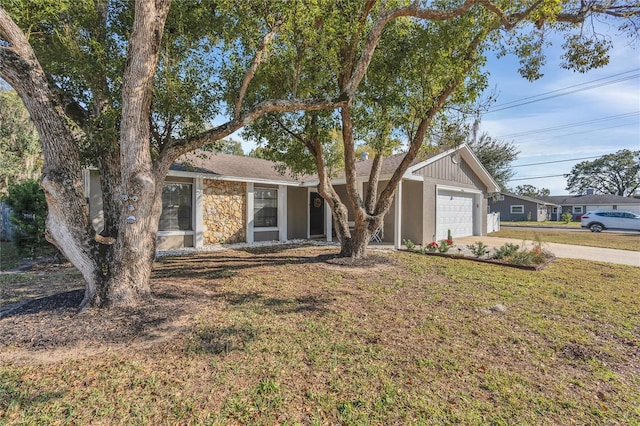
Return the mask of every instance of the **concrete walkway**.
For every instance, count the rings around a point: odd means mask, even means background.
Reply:
[[[563,258],[570,258],[613,263],[635,266],[640,268],[640,252],[636,251],[622,250],[554,243],[543,243],[543,247],[554,253],[556,257]],[[516,239],[485,236],[471,236],[473,237],[456,238],[454,242],[459,246],[466,246],[481,241],[492,249],[500,247],[506,243],[510,243],[530,247],[537,243],[533,241],[525,241]]]

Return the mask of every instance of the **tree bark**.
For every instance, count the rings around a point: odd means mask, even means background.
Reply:
[[[62,106],[50,87],[45,74],[24,34],[0,7],[0,33],[10,46],[0,46],[0,74],[19,94],[26,106],[39,133],[43,149],[44,163],[41,183],[48,203],[47,236],[78,269],[86,281],[85,296],[80,307],[135,305],[150,296],[149,280],[154,257],[163,182],[168,166],[161,165],[157,168],[166,172],[159,175],[154,172],[149,149],[149,117],[151,85],[155,71],[162,32],[170,1],[137,1],[124,80],[120,159],[114,158],[118,150],[103,152],[101,157],[102,187],[107,189],[105,197],[107,218],[102,236],[97,236],[92,226],[84,193],[76,136],[70,126]],[[119,197],[119,212],[113,211]],[[115,193],[119,187],[125,188],[119,195]],[[117,216],[118,224],[112,219]]]

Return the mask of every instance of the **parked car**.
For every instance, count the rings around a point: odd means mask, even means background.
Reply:
[[[593,232],[600,232],[607,229],[630,230],[635,230],[640,231],[640,215],[628,211],[610,210],[596,210],[594,211],[590,211],[581,217],[581,227],[589,229]]]

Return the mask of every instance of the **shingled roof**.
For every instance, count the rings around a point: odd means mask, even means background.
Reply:
[[[589,195],[570,195],[552,196],[538,197],[541,199],[553,203],[561,205],[595,205],[610,204],[614,205],[629,204],[640,204],[640,199],[607,194],[593,194]]]
[[[290,173],[281,174],[276,168],[277,162],[251,157],[239,156],[227,154],[198,151],[181,156],[171,167],[171,171],[178,171],[214,175],[224,179],[235,179],[245,181],[267,181],[271,183],[298,185],[314,185],[318,180],[317,175],[308,175],[294,176]],[[407,173],[412,173],[412,168],[422,163],[430,161],[436,161],[443,156],[459,152],[474,164],[477,164],[475,172],[483,176],[491,191],[497,191],[498,187],[490,176],[467,147],[463,145],[454,149],[442,149],[429,155],[419,154],[411,163]],[[395,172],[406,154],[397,154],[383,158],[380,176],[383,180]],[[356,161],[356,177],[368,179],[374,159]],[[335,178],[344,180],[344,171]]]
[[[272,161],[251,157],[209,152],[199,152],[183,155],[171,166],[171,170],[211,174],[222,177],[244,179],[254,179],[298,183],[318,180],[316,175],[306,175],[295,177],[290,174],[281,174],[275,169],[276,163]],[[397,154],[384,158],[380,176],[390,175],[397,169],[405,154]],[[368,177],[373,163],[373,159],[356,162],[356,176],[361,177]],[[419,155],[411,164],[412,166],[424,161],[432,156]],[[344,178],[343,172],[338,175]]]
[[[280,174],[275,167],[276,163],[271,161],[252,157],[240,156],[227,154],[206,152],[198,152],[184,155],[178,159],[178,161],[171,166],[171,170],[178,171],[183,171],[216,175],[221,177],[254,180],[264,180],[297,183],[305,177],[294,178],[291,174]]]
[[[501,192],[502,195],[507,196],[525,201],[538,204],[542,204],[556,206],[559,204],[546,200],[546,198],[552,198],[550,197],[541,197],[535,198],[527,196],[520,195],[507,192]]]

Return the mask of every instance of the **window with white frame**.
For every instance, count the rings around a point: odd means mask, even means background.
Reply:
[[[524,212],[524,205],[511,205],[510,208],[510,213],[513,214],[523,214]]]
[[[582,214],[583,212],[583,206],[573,206],[573,213],[576,214]]]
[[[274,188],[255,188],[254,193],[254,227],[278,227],[278,222],[277,220],[278,216],[277,208],[278,204],[278,190]]]
[[[181,231],[192,230],[192,184],[186,183],[165,183],[162,195],[162,211],[159,223],[159,231]]]

